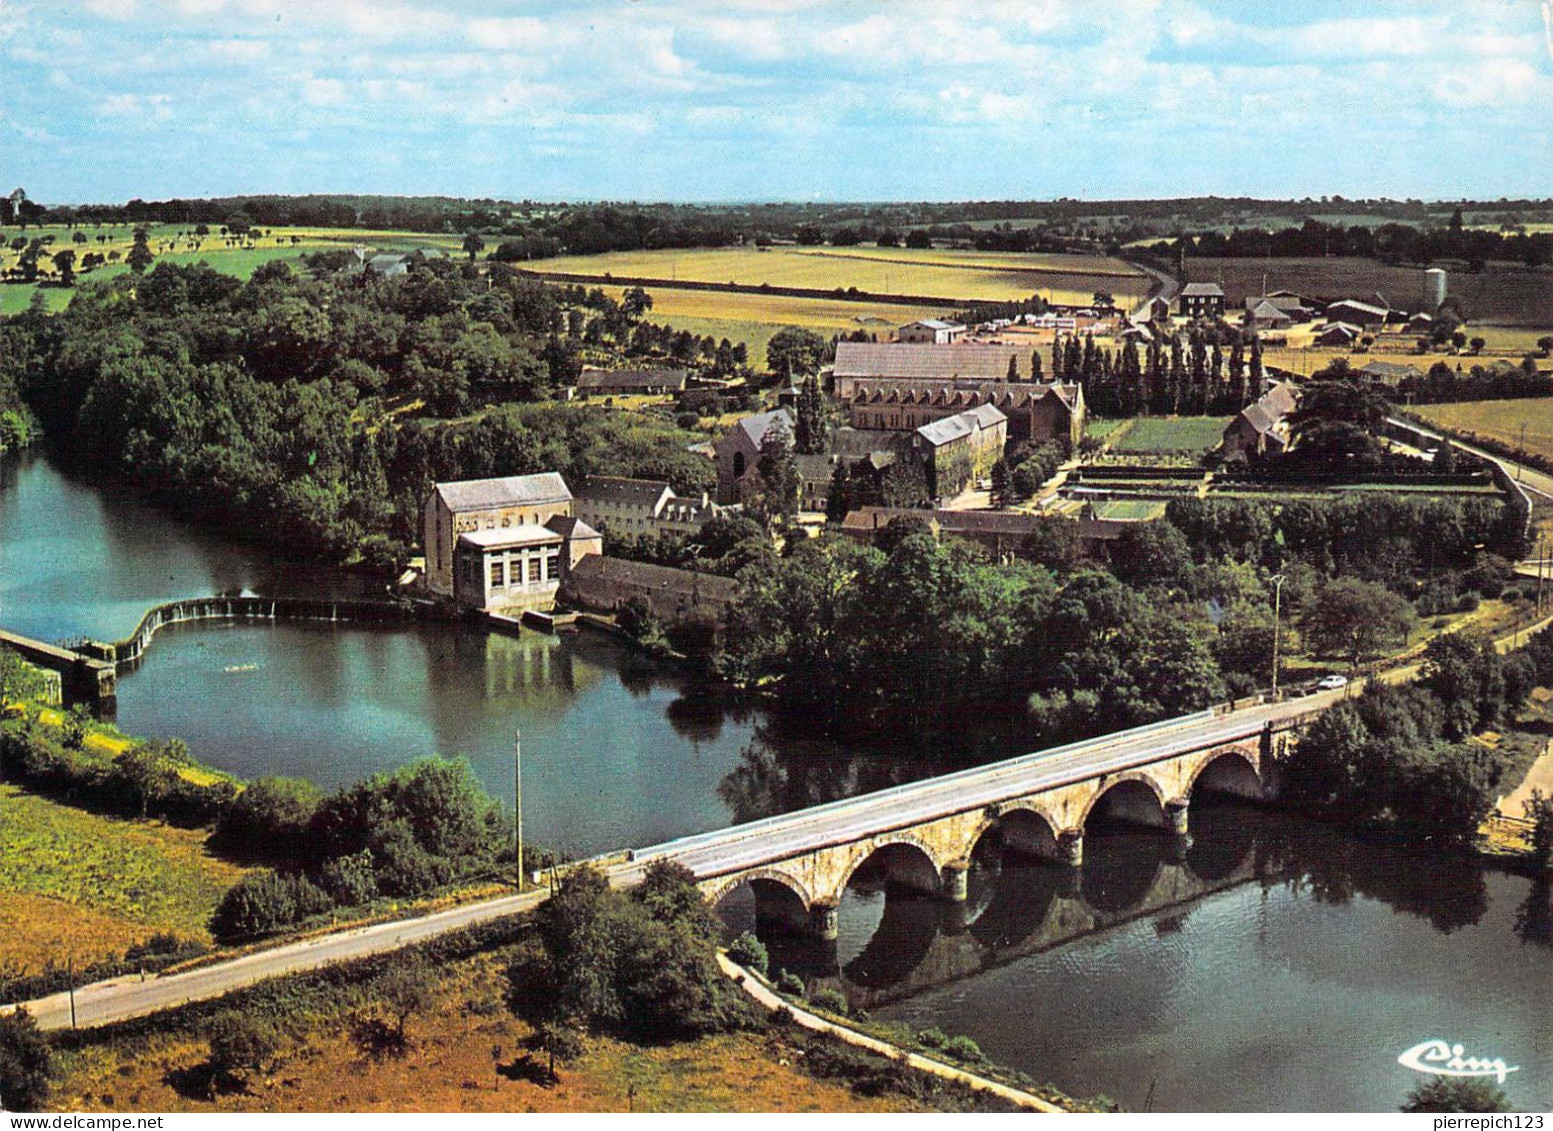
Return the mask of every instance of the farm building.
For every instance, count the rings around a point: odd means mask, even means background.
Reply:
[[[989,475],[994,464],[1002,457],[1007,441],[1008,418],[994,405],[983,404],[923,425],[914,431],[912,451],[926,466],[930,492],[941,497],[956,495],[969,486]]]
[[[1223,315],[1225,307],[1225,295],[1222,287],[1217,283],[1188,283],[1182,290],[1178,298],[1178,311],[1182,316],[1194,318],[1217,318]]]
[[[773,411],[751,415],[740,420],[715,443],[715,456],[718,472],[718,503],[729,504],[739,502],[743,480],[759,461],[761,445],[768,433],[775,429],[785,433],[787,445],[791,446],[795,425],[794,417],[785,407]]]
[[[440,483],[429,494],[423,508],[423,541],[426,583],[431,592],[452,597],[454,548],[461,535],[478,531],[507,530],[524,526],[545,527],[557,518],[573,516],[573,497],[559,473],[550,472],[533,475]]]
[[[900,343],[948,344],[958,341],[966,334],[967,329],[963,324],[934,319],[926,319],[906,324],[898,329],[897,338]]]
[[[1318,345],[1336,347],[1352,347],[1364,333],[1359,326],[1341,322],[1329,322],[1317,330],[1312,343]]]
[[[1285,450],[1289,441],[1288,416],[1296,406],[1297,400],[1293,387],[1287,383],[1276,385],[1233,419],[1223,432],[1222,451],[1225,461],[1244,462]]]
[[[1389,308],[1356,300],[1342,300],[1328,305],[1325,311],[1325,316],[1329,322],[1345,323],[1366,329],[1377,328],[1385,324],[1390,313]]]
[[[577,388],[580,394],[617,396],[628,395],[657,395],[678,394],[686,389],[689,376],[688,370],[660,368],[636,370],[586,370],[579,376]]]

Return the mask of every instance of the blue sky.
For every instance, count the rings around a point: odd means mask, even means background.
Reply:
[[[1553,35],[1543,0],[1192,3],[1181,0],[932,0],[557,0],[0,0],[0,182],[49,203],[273,192],[369,192],[547,199],[727,200],[950,199],[1222,195],[1452,198],[1553,195]]]

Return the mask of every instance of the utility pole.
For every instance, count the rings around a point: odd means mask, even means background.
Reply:
[[[69,998],[71,1014],[71,1027],[73,1031],[78,1028],[73,967],[73,955],[67,957],[67,977],[69,989]]]
[[[1275,586],[1275,627],[1273,647],[1272,684],[1272,698],[1275,703],[1278,699],[1279,669],[1281,629],[1281,587],[1286,579],[1284,574],[1280,573],[1269,579]]]
[[[516,862],[517,890],[521,895],[524,880],[523,845],[522,773],[521,768],[521,729],[515,731],[515,798],[516,820]]]
[[[1524,462],[1526,455],[1526,422],[1522,421],[1520,425],[1520,445],[1517,454],[1518,480],[1524,481],[1524,470],[1525,466]]]

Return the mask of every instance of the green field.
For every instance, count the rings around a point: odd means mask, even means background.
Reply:
[[[607,276],[674,281],[689,281],[828,290],[853,288],[875,294],[923,295],[946,300],[1016,300],[1038,294],[1058,303],[1088,302],[1095,291],[1105,290],[1120,298],[1147,294],[1151,279],[1117,259],[1068,255],[1024,254],[928,249],[777,247],[766,249],[744,247],[706,250],[653,250],[539,260],[526,265],[535,270],[587,276],[604,281]]]
[[[172,931],[186,938],[208,940],[207,921],[226,888],[240,878],[244,870],[209,856],[204,849],[205,832],[174,829],[158,823],[104,817],[47,800],[10,785],[0,785],[0,922],[0,967],[40,969],[47,959],[62,962],[73,956],[78,965],[114,956],[158,931]]]
[[[1455,430],[1499,441],[1515,449],[1523,448],[1529,453],[1553,460],[1553,398],[1534,398],[1417,406],[1412,411],[1425,420]]]
[[[147,225],[150,246],[157,260],[183,265],[204,261],[219,271],[245,279],[261,264],[275,260],[297,260],[304,254],[321,250],[363,246],[375,249],[407,252],[419,249],[438,249],[458,255],[462,236],[359,229],[265,228],[262,236],[240,239],[221,236],[217,225],[204,237],[195,236],[193,225]],[[21,253],[9,246],[12,239],[52,239],[40,261],[40,279],[49,282],[57,277],[51,256],[66,247],[76,252],[76,271],[79,283],[112,278],[129,270],[121,261],[132,245],[134,226],[121,224],[70,228],[59,226],[0,229],[0,272],[15,267]],[[9,315],[26,310],[35,291],[41,292],[49,310],[63,309],[74,293],[71,288],[0,282],[0,314]],[[82,271],[80,260],[88,251],[120,259],[89,271]],[[88,238],[82,244],[73,241],[77,230]]]
[[[1119,454],[1172,454],[1205,452],[1218,445],[1230,417],[1142,417],[1137,419],[1129,430],[1112,445],[1112,450]]]

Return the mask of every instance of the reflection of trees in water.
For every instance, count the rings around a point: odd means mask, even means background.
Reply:
[[[715,698],[705,695],[685,694],[669,703],[664,713],[675,733],[694,744],[715,741],[722,733],[725,712],[722,703]]]
[[[1514,926],[1515,933],[1522,943],[1549,948],[1553,948],[1553,881],[1545,871],[1532,879],[1526,898],[1517,910]]]
[[[1422,918],[1444,934],[1477,923],[1489,907],[1483,869],[1456,855],[1434,856],[1430,845],[1416,841],[1372,840],[1329,827],[1266,813],[1257,824],[1257,872],[1265,877],[1281,877],[1292,891],[1307,893],[1318,901],[1341,906],[1358,896],[1375,899],[1398,911]]]
[[[934,774],[936,766],[915,760],[876,755],[843,754],[834,744],[821,741],[775,738],[767,724],[758,724],[751,742],[742,751],[738,765],[721,780],[717,793],[732,812],[734,823],[743,823],[897,785]]]

